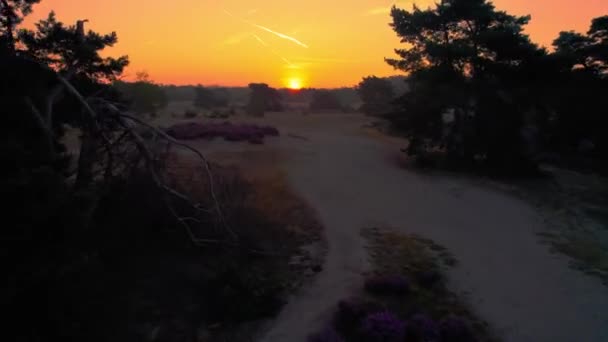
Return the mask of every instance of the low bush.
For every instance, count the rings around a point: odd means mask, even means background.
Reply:
[[[368,315],[361,323],[361,332],[366,341],[373,342],[401,342],[405,339],[406,329],[406,323],[390,312],[386,311],[380,311]]]
[[[188,110],[185,110],[184,115],[185,118],[194,118],[198,116],[198,113],[195,111],[190,109],[186,109]]]
[[[228,141],[247,141],[253,144],[263,144],[265,136],[278,136],[279,132],[276,128],[269,126],[262,126],[247,124],[232,124],[228,122],[222,123],[208,123],[204,124],[196,123],[183,123],[174,125],[167,130],[168,134],[177,139],[185,140],[198,139],[212,139],[217,137],[221,137]]]
[[[396,294],[404,294],[408,292],[410,288],[410,284],[407,278],[403,276],[397,275],[390,276],[375,276],[367,279],[365,283],[365,289],[369,292],[375,294],[385,295]]]

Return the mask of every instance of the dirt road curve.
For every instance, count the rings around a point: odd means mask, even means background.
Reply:
[[[303,116],[275,114],[260,120],[276,125],[283,134],[281,138],[269,142],[266,148],[278,148],[285,156],[283,165],[293,186],[317,211],[325,226],[329,249],[325,267],[310,286],[302,289],[286,307],[264,336],[263,341],[305,341],[307,336],[325,324],[333,306],[361,286],[362,275],[368,267],[359,229],[369,225],[383,224],[430,238],[449,249],[459,262],[451,272],[450,280],[454,288],[467,293],[473,306],[506,341],[541,342],[608,341],[608,291],[598,280],[568,268],[568,261],[564,256],[551,254],[547,246],[539,244],[535,233],[543,229],[541,218],[525,203],[507,195],[478,187],[464,180],[438,176],[428,176],[404,170],[391,161],[391,156],[397,153],[399,145],[386,138],[374,138],[362,133],[361,127],[368,119],[356,114],[336,114]],[[307,139],[289,138],[288,133]]]

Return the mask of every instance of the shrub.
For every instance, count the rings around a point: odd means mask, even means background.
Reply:
[[[475,337],[468,321],[460,317],[451,315],[441,320],[440,325],[440,331],[442,340],[453,342],[471,342],[475,341]]]
[[[325,329],[318,333],[312,335],[308,338],[308,342],[342,342],[344,341],[335,330],[331,327],[326,327]]]
[[[250,95],[249,101],[246,107],[247,114],[258,116],[263,116],[266,111],[282,111],[284,108],[281,94],[275,89],[270,87],[266,84],[262,83],[249,83]]]
[[[228,122],[220,123],[213,123],[203,124],[192,122],[187,123],[182,123],[171,126],[166,132],[173,137],[177,139],[187,140],[203,138],[204,139],[212,139],[216,137],[222,137],[228,141],[248,141],[253,144],[264,144],[264,136],[278,136],[279,132],[276,128],[269,126],[265,126],[261,127],[256,125],[241,124],[235,125]]]
[[[131,109],[138,113],[153,113],[158,110],[164,108],[168,105],[168,99],[164,89],[160,86],[148,80],[143,79],[133,83],[118,81],[113,84],[116,89],[125,96],[130,104]]]
[[[338,111],[342,110],[342,105],[334,92],[327,90],[317,90],[313,93],[309,108],[310,106],[310,110],[321,110]]]
[[[362,334],[366,341],[375,342],[402,342],[405,338],[406,328],[406,324],[393,314],[387,311],[380,311],[369,315],[363,320],[361,328]]]
[[[186,109],[188,110],[185,110],[184,115],[185,118],[193,118],[197,117],[198,113],[195,111],[190,109]]]
[[[427,315],[421,314],[417,314],[412,316],[408,322],[408,329],[407,333],[409,338],[413,340],[420,341],[438,341],[440,336],[440,331],[439,324]]]
[[[219,107],[223,107],[227,106],[229,102],[227,90],[220,88],[209,88],[199,85],[194,88],[195,94],[195,98],[193,102],[194,106],[198,108],[205,108],[207,109]]]
[[[394,275],[392,276],[377,276],[367,279],[365,283],[365,289],[369,292],[375,294],[385,295],[390,294],[404,294],[408,292],[410,288],[410,284],[407,278],[399,275]]]
[[[391,103],[393,100],[395,93],[393,86],[389,79],[385,78],[380,78],[373,76],[368,77],[364,77],[362,81],[356,87],[358,94],[363,103],[360,109],[366,114],[371,115],[382,115],[390,112],[392,109]]]
[[[420,285],[425,288],[431,288],[438,284],[441,280],[441,275],[439,272],[432,270],[428,270],[426,271],[422,271],[417,274],[416,277],[417,280]]]
[[[334,323],[339,330],[344,331],[351,330],[359,325],[363,318],[376,309],[374,305],[356,298],[351,298],[351,299],[339,301],[338,309],[334,317]]]

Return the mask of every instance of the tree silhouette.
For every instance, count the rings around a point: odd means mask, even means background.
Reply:
[[[314,90],[310,104],[309,103],[310,110],[322,110],[337,111],[342,110],[343,107],[335,93],[329,90]]]
[[[130,108],[140,115],[146,113],[148,114],[155,115],[157,110],[167,107],[168,99],[164,89],[160,86],[152,82],[148,73],[144,71],[136,72],[136,81],[131,83],[120,81],[113,82],[113,86],[126,97],[126,100],[130,102]]]
[[[282,98],[279,92],[275,89],[270,87],[264,83],[249,83],[250,94],[249,101],[247,105],[247,112],[252,115],[261,116],[267,111],[283,111]]]
[[[551,144],[561,152],[569,154],[583,143],[593,146],[591,150],[594,157],[606,159],[608,148],[608,139],[604,130],[608,122],[604,109],[608,106],[608,100],[604,94],[608,86],[608,16],[604,16],[593,19],[589,29],[585,35],[572,31],[562,31],[553,43],[555,50],[550,59],[559,73],[556,81],[547,84],[547,88],[554,94],[552,102],[555,113],[548,128],[552,139]]]
[[[0,0],[0,50],[5,49],[9,51],[15,51],[15,28],[20,24],[24,17],[31,13],[33,5],[39,3],[41,0]]]
[[[392,84],[389,80],[373,76],[364,77],[362,81],[357,85],[356,89],[359,96],[363,103],[360,110],[370,115],[381,115],[389,113],[392,109],[391,102],[394,100],[395,92]]]
[[[400,59],[386,59],[388,64],[410,74],[411,91],[400,99],[401,111],[391,116],[391,120],[411,138],[410,151],[415,154],[432,147],[444,147],[452,159],[470,162],[476,156],[480,156],[496,168],[528,165],[520,130],[523,126],[523,113],[530,110],[532,96],[530,78],[526,72],[536,70],[530,65],[536,65],[545,54],[535,46],[523,32],[523,28],[529,21],[529,16],[517,17],[496,9],[491,2],[484,0],[443,0],[433,8],[422,10],[415,6],[409,11],[394,7],[391,12],[393,29],[408,47],[395,50]]]
[[[116,58],[110,57],[101,57],[100,51],[108,47],[112,47],[117,41],[117,36],[115,32],[103,35],[92,31],[84,32],[82,20],[75,25],[67,26],[57,20],[55,13],[51,12],[46,19],[35,24],[37,30],[20,30],[20,39],[26,48],[25,53],[35,60],[61,73],[70,78],[74,75],[83,76],[96,81],[106,82],[115,80],[129,63],[127,55]]]
[[[207,109],[218,107],[224,107],[228,105],[228,94],[222,89],[213,89],[205,87],[201,85],[197,85],[194,89],[195,93],[194,106]]]
[[[92,31],[84,32],[84,20],[79,20],[75,25],[67,26],[57,20],[55,15],[52,11],[46,19],[38,22],[35,30],[20,30],[19,38],[25,49],[18,52],[21,56],[51,71],[57,72],[66,80],[72,80],[85,96],[104,92],[106,97],[114,96],[107,82],[116,80],[128,63],[128,58],[124,56],[117,58],[101,57],[100,52],[107,47],[113,46],[118,40],[115,32],[103,35]],[[95,128],[89,125],[82,125],[79,101],[73,97],[63,97],[66,85],[57,78],[53,78],[47,85],[48,89],[35,96],[26,97],[30,111],[45,133],[50,155],[56,155],[54,149],[62,123],[69,122],[82,129],[82,142],[79,157],[77,183],[85,186],[93,181],[93,168],[98,138],[94,132]],[[56,105],[59,110],[57,116]]]
[[[571,70],[576,69],[584,69],[584,71],[592,72],[601,77],[605,77],[608,72],[608,16],[603,16],[592,20],[591,26],[586,35],[571,31],[560,32],[559,36],[553,43],[556,55],[565,66]]]

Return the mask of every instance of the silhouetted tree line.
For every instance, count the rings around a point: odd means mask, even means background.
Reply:
[[[194,88],[195,92],[195,98],[193,102],[194,106],[200,108],[209,109],[219,107],[225,107],[229,105],[229,95],[227,90],[223,88],[209,88],[199,85]]]
[[[361,111],[369,115],[386,115],[394,110],[392,103],[396,94],[393,85],[389,79],[372,76],[364,77],[362,81],[355,87],[360,98],[363,103],[360,108]]]
[[[607,74],[608,56],[608,16],[594,19],[587,34],[564,32],[554,41],[555,52],[549,52],[533,43],[523,31],[524,27],[530,20],[530,16],[514,16],[496,9],[489,0],[442,0],[434,8],[405,10],[394,7],[391,12],[393,29],[408,47],[396,50],[399,59],[386,59],[388,64],[408,74],[409,91],[394,102],[397,107],[387,118],[410,139],[408,153],[419,156],[438,148],[446,152],[449,160],[460,165],[482,164],[496,171],[526,173],[534,170],[544,151],[557,151],[563,155],[581,151],[597,157],[608,155],[608,137],[602,132],[608,120],[606,115],[608,80]],[[390,89],[386,83],[374,78],[367,78],[359,86],[359,92],[363,99],[365,112],[382,112],[386,109],[376,109],[386,102]]]
[[[139,114],[149,114],[155,116],[158,110],[165,108],[168,104],[168,98],[165,91],[162,86],[156,84],[150,80],[149,75],[145,72],[138,72],[136,78],[136,82],[127,82],[118,80],[113,83],[113,87],[123,95],[130,109]]]
[[[309,104],[310,111],[340,111],[344,108],[341,102],[333,91],[329,90],[315,90],[312,94],[311,100]]]
[[[246,111],[251,115],[257,116],[261,116],[268,111],[273,111],[275,112],[283,110],[282,95],[274,88],[270,87],[264,83],[249,83],[250,94],[249,101],[246,107]]]

